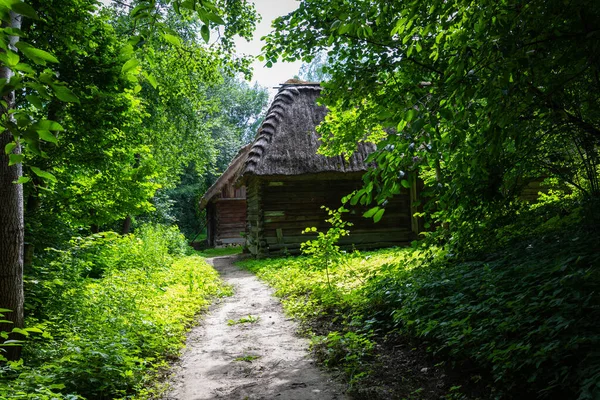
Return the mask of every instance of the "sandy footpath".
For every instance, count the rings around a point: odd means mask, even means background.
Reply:
[[[200,326],[191,331],[188,337],[187,345],[172,382],[173,390],[168,394],[167,400],[234,399],[324,400],[346,399],[342,386],[332,381],[328,375],[318,369],[308,355],[308,342],[295,334],[297,326],[285,317],[279,301],[272,296],[272,290],[251,274],[232,265],[235,257],[220,257],[207,260],[221,273],[221,278],[234,287],[234,296],[222,299],[220,303],[213,306]],[[258,317],[257,322],[228,325],[229,320],[238,320],[247,316]]]

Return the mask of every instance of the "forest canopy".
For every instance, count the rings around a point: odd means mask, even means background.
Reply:
[[[1,140],[0,173],[0,307],[8,311],[0,324],[0,332],[24,325],[23,276],[32,265],[44,264],[53,258],[46,248],[68,249],[70,237],[109,230],[127,233],[136,222],[173,220],[181,211],[174,210],[168,196],[186,196],[172,192],[183,176],[198,190],[211,184],[215,172],[228,162],[226,149],[239,147],[248,140],[247,127],[259,119],[267,96],[264,89],[249,86],[239,78],[250,75],[250,58],[236,55],[233,37],[251,38],[258,17],[253,5],[243,0],[207,1],[143,1],[103,3],[95,0],[22,1],[0,1],[0,17],[3,23],[0,33],[0,87],[2,98],[0,109]],[[19,347],[8,348],[9,358],[17,358]],[[194,200],[187,197],[187,205],[193,207]],[[188,230],[198,229],[195,222]]]
[[[424,179],[433,199],[429,214],[436,223],[454,222],[449,227],[458,227],[463,221],[476,220],[512,202],[530,181],[544,177],[554,177],[562,184],[588,197],[599,196],[600,92],[600,5],[594,1],[545,1],[520,2],[372,1],[304,0],[297,10],[274,21],[274,31],[267,37],[263,57],[266,62],[302,60],[307,63],[326,52],[328,56],[322,69],[328,76],[322,101],[331,111],[321,129],[324,155],[351,154],[359,141],[376,141],[379,150],[371,157],[378,165],[366,178],[369,184],[351,200],[368,205],[375,198],[382,208],[386,198],[399,192],[402,178],[417,174]]]

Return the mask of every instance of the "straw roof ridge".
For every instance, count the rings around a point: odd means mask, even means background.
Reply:
[[[271,143],[273,136],[277,128],[284,118],[288,107],[294,102],[296,96],[300,95],[300,90],[311,90],[320,92],[322,87],[313,85],[309,86],[298,86],[286,85],[281,88],[275,97],[268,111],[265,119],[258,132],[258,135],[247,158],[245,168],[246,173],[254,173],[257,165],[269,144]]]
[[[289,81],[280,88],[269,109],[266,117],[248,154],[244,167],[238,172],[241,177],[251,175],[296,175],[326,172],[362,172],[367,170],[366,158],[374,149],[374,145],[363,143],[359,144],[358,149],[347,162],[343,156],[327,157],[317,153],[320,143],[316,128],[323,120],[327,112],[326,107],[317,105],[317,99],[322,89],[319,85],[302,82],[295,84]]]

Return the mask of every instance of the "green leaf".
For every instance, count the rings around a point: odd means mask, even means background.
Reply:
[[[37,132],[40,138],[40,139],[53,143],[58,144],[58,140],[57,139],[50,131],[46,130],[38,130]]]
[[[19,63],[13,68],[16,70],[17,70],[30,74],[34,74],[35,72],[33,68],[28,64],[24,63]]]
[[[9,142],[5,147],[5,154],[9,154],[17,147],[17,143],[15,142]]]
[[[346,25],[341,25],[338,30],[338,34],[340,35],[344,35],[344,34],[349,32],[352,27],[352,24],[344,24]]]
[[[146,79],[147,77],[148,82],[151,84],[154,89],[157,89],[158,85],[158,83],[155,77],[151,74],[147,74]]]
[[[8,50],[7,52],[0,54],[0,55],[5,63],[11,68],[13,68],[19,63],[20,59],[19,55],[13,51],[12,50]]]
[[[140,13],[141,15],[143,11],[147,11],[151,9],[152,7],[147,4],[140,4],[135,7],[130,11],[129,16],[133,19],[140,16]]]
[[[350,204],[353,206],[356,205],[364,193],[362,190],[360,190],[355,194],[354,194],[350,200]]]
[[[51,173],[44,171],[36,167],[32,166],[31,165],[31,170],[38,176],[46,180],[50,180],[51,181],[56,182],[57,180]]]
[[[382,208],[373,216],[373,221],[376,223],[380,221],[385,212],[385,210],[386,209]]]
[[[133,58],[129,60],[122,66],[121,72],[122,74],[126,74],[133,70],[140,64],[139,60]]]
[[[25,56],[29,58],[37,64],[44,65],[48,62],[55,63],[59,63],[59,60],[55,56],[50,53],[40,49],[38,49],[31,45],[23,41],[19,41],[15,45]]]
[[[223,19],[215,13],[209,12],[208,11],[207,16],[210,21],[215,23],[219,25],[224,25],[225,23]]]
[[[370,209],[363,214],[363,217],[368,218],[369,218],[376,214],[376,213],[381,209],[377,206]]]
[[[11,166],[22,162],[24,158],[24,155],[22,154],[10,154],[9,157],[9,164],[7,165]]]
[[[193,0],[184,0],[179,6],[182,8],[184,8],[195,11],[196,9],[196,2]]]
[[[409,122],[413,120],[417,114],[417,111],[414,109],[409,109],[405,114],[404,119],[405,121],[409,121]]]
[[[12,329],[12,333],[17,333],[25,336],[29,336],[29,332],[28,332],[24,329],[17,327],[16,327]]]
[[[208,43],[210,39],[210,33],[209,29],[207,25],[203,25],[201,28],[201,35],[203,39],[206,43]]]
[[[25,37],[26,35],[22,30],[15,28],[8,27],[2,29],[6,34],[12,36]]]
[[[20,340],[7,340],[0,344],[0,347],[17,347],[22,346],[22,345],[24,342]]]
[[[66,102],[79,103],[79,100],[77,96],[73,94],[73,93],[70,89],[63,85],[58,85],[54,84],[56,85],[51,85],[52,90],[53,88],[54,93],[59,100]]]
[[[23,184],[28,182],[32,179],[30,177],[26,177],[22,176],[21,177],[20,176],[16,182],[18,184]]]
[[[9,4],[9,8],[16,13],[32,19],[38,20],[39,18],[34,8],[27,4],[19,1],[20,2],[11,2],[11,4]]]
[[[401,185],[405,188],[409,189],[411,186],[410,182],[408,180],[404,179],[402,180],[401,181]]]
[[[50,120],[48,120],[44,119],[39,121],[32,125],[32,128],[36,130],[58,131],[64,131],[64,128],[57,122]]]
[[[129,58],[134,54],[134,50],[133,45],[128,43],[128,44],[122,47],[120,51],[120,55],[124,57]]]
[[[43,109],[43,105],[40,98],[38,96],[32,95],[27,95],[25,96],[28,102],[38,109],[41,110]]]
[[[182,44],[180,37],[170,34],[164,33],[163,36],[164,39],[171,44],[175,46],[181,46]]]

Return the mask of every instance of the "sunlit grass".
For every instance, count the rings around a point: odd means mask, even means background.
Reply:
[[[199,256],[207,258],[223,256],[241,254],[242,252],[242,246],[231,246],[233,247],[215,248],[210,248],[196,252]]]

